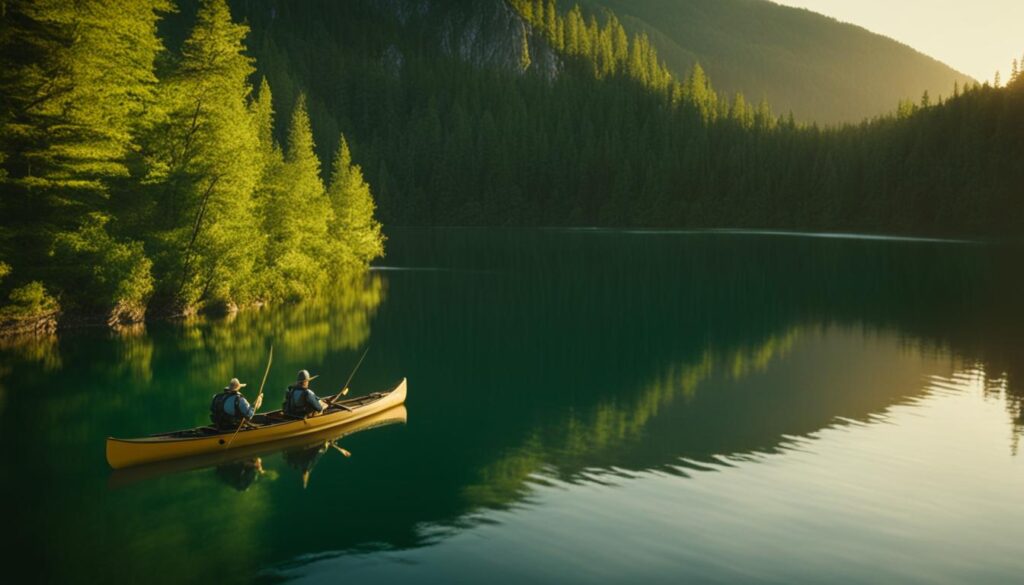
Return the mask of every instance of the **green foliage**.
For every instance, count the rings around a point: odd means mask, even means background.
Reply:
[[[643,34],[630,39],[613,14],[585,21],[579,8],[549,20],[546,3],[516,3],[519,8],[529,6],[531,26],[547,28],[528,34],[531,65],[523,76],[504,76],[443,56],[443,39],[434,44],[431,15],[422,24],[412,20],[402,34],[391,37],[386,59],[359,41],[357,30],[386,25],[385,11],[365,8],[374,18],[357,18],[368,12],[322,2],[310,8],[280,8],[271,28],[258,20],[265,14],[259,9],[250,13],[260,34],[274,33],[258,40],[260,63],[290,64],[263,69],[275,88],[284,87],[299,74],[330,109],[313,112],[313,132],[332,140],[334,135],[317,128],[342,127],[363,158],[372,183],[378,186],[382,216],[403,223],[551,223],[580,222],[645,221],[654,210],[624,205],[640,180],[649,194],[670,187],[666,180],[653,176],[671,165],[653,162],[668,155],[669,133],[684,138],[695,112],[703,112],[704,122],[728,121],[731,108],[744,125],[757,119],[760,128],[773,128],[777,123],[765,102],[756,110],[742,101],[737,110],[727,98],[718,96],[700,68],[695,68],[688,86],[674,81]],[[549,79],[551,40],[561,39],[564,74]],[[331,35],[319,26],[307,27],[304,12],[315,9],[321,20],[343,28]],[[394,75],[382,62],[410,59],[402,75]],[[613,189],[621,204],[605,204],[607,189]],[[322,49],[315,60],[304,57],[311,46]],[[509,68],[521,73],[521,50]],[[653,141],[643,143],[644,134],[659,133]]]
[[[1022,56],[1020,60],[1014,59],[1012,64],[1011,75],[1007,83],[1007,88],[1014,88],[1018,89],[1024,86],[1024,56]]]
[[[275,274],[271,290],[275,297],[299,298],[313,294],[327,283],[327,275],[323,260],[329,256],[328,225],[333,215],[320,174],[320,164],[317,158],[304,97],[300,96],[293,113],[288,133],[287,149],[280,172],[283,184],[271,194],[265,202],[264,216],[267,220],[266,229],[269,240],[268,257],[270,270]]]
[[[343,246],[342,261],[348,261],[363,266],[384,254],[384,238],[381,232],[381,224],[374,217],[375,205],[369,185],[365,180],[360,166],[352,162],[351,154],[345,137],[341,136],[339,143],[339,150],[334,160],[328,194],[333,210],[333,220],[330,226],[330,231]]]
[[[58,0],[16,1],[5,2],[0,18],[0,99],[0,179],[5,196],[0,201],[0,216],[5,218],[0,240],[0,250],[14,261],[19,280],[44,280],[53,291],[74,293],[74,286],[48,266],[48,254],[56,238],[77,228],[83,215],[97,213],[110,217],[110,195],[129,175],[130,158],[139,147],[135,136],[146,109],[153,100],[157,80],[153,72],[154,61],[163,47],[155,32],[158,16],[172,8],[167,0],[139,0],[128,3],[93,0],[71,3]]]
[[[383,254],[383,237],[376,216],[406,224],[535,224],[738,226],[944,233],[1016,233],[1024,217],[1019,201],[1021,135],[1024,95],[1019,64],[1002,88],[966,84],[946,100],[929,97],[901,103],[895,114],[847,127],[798,126],[792,114],[777,118],[764,98],[756,106],[741,94],[719,93],[699,63],[677,80],[655,46],[666,47],[663,34],[635,19],[574,7],[562,13],[553,0],[511,1],[513,10],[439,0],[424,11],[399,16],[392,5],[368,1],[284,3],[254,0],[237,4],[243,12],[234,20],[224,0],[203,0],[193,14],[191,2],[164,28],[174,45],[166,52],[155,25],[172,8],[166,0],[107,1],[9,0],[0,14],[0,217],[0,254],[13,265],[4,285],[24,292],[19,303],[42,308],[50,291],[70,308],[101,308],[145,304],[163,311],[187,311],[216,304],[305,297]],[[334,152],[329,189],[323,187],[321,162]],[[737,89],[715,59],[707,60],[726,88]],[[274,120],[275,109],[293,113],[287,131]],[[251,85],[257,64],[264,77],[255,96]]]
[[[345,247],[341,235],[327,234],[333,211],[324,189],[304,102],[296,108],[286,159],[276,141],[270,88],[264,79],[254,100],[250,80],[255,67],[244,43],[249,27],[234,22],[225,0],[202,0],[192,23],[178,50],[168,54],[156,32],[159,16],[175,9],[168,0],[109,1],[10,0],[0,10],[0,177],[4,195],[0,200],[0,254],[12,261],[3,270],[20,280],[4,284],[18,292],[11,310],[19,314],[56,307],[46,290],[54,290],[72,310],[139,317],[148,303],[162,312],[189,311],[211,305],[309,296],[325,285],[328,251]]]
[[[557,11],[554,0],[547,0],[542,10],[527,0],[515,0],[510,2],[527,23],[540,31],[552,48],[585,63],[599,79],[618,74],[627,76],[651,88],[665,90],[671,81],[671,75],[668,70],[659,60],[657,54],[646,33],[641,33],[630,38],[622,25],[613,13],[606,11],[603,26],[592,16],[587,22],[577,4],[564,16]]]
[[[33,281],[13,290],[9,296],[9,303],[0,308],[0,321],[33,319],[52,314],[59,310],[59,305],[55,299],[48,294],[43,284],[38,281]]]
[[[707,122],[715,117],[718,107],[718,97],[712,87],[710,81],[701,65],[697,63],[693,67],[683,86],[678,98],[684,103],[695,109],[700,113],[701,119]]]
[[[62,233],[57,236],[52,254],[53,267],[61,272],[62,278],[70,290],[74,290],[77,303],[106,311],[116,307],[137,309],[144,307],[153,290],[152,263],[145,255],[141,242],[117,242],[106,231],[107,219],[97,212],[86,216],[81,227],[76,232]]]
[[[279,253],[280,246],[272,246],[268,243],[277,241],[276,233],[281,229],[281,224],[276,214],[278,204],[289,196],[289,187],[285,173],[284,153],[274,137],[274,113],[271,89],[265,78],[262,78],[257,99],[250,106],[257,131],[258,149],[262,170],[260,178],[253,196],[256,212],[254,220],[259,223],[261,233],[265,239],[262,250],[263,260],[255,266],[255,278],[257,285],[257,295],[261,298],[273,298],[284,289],[282,277],[274,265],[274,255]]]
[[[225,0],[208,0],[201,5],[194,28],[181,49],[182,59],[165,90],[168,114],[153,134],[154,149],[148,179],[156,185],[157,198],[152,223],[158,227],[148,245],[154,250],[159,299],[171,308],[186,309],[198,304],[251,298],[253,266],[263,242],[254,216],[253,193],[261,173],[257,131],[247,106],[251,88],[247,80],[253,71],[251,58],[246,56],[243,41],[249,28],[232,22]]]
[[[26,187],[49,188],[60,203],[95,205],[96,192],[105,192],[109,178],[127,176],[124,158],[133,147],[132,132],[135,119],[154,94],[153,62],[162,46],[155,33],[158,14],[172,8],[167,0],[138,0],[126,3],[92,0],[73,3],[60,0],[14,1],[5,3],[4,18],[6,22],[0,40],[3,51],[0,88],[6,102],[3,114],[4,149],[11,159],[6,162],[12,180]]]
[[[528,39],[526,35],[523,35],[521,42],[519,66],[522,71],[526,71],[530,66],[532,61],[530,55]]]
[[[1024,217],[1015,185],[1024,181],[1019,163],[1022,138],[1006,129],[1020,126],[1021,99],[1002,89],[972,88],[966,95],[922,108],[917,98],[905,117],[886,116],[849,127],[800,126],[791,114],[776,116],[764,98],[757,103],[718,91],[702,66],[695,65],[683,78],[662,77],[665,68],[652,42],[628,31],[613,14],[589,14],[578,6],[557,14],[553,28],[547,20],[547,2],[510,2],[529,28],[530,68],[519,68],[521,37],[507,33],[521,24],[514,19],[487,28],[484,20],[466,17],[463,29],[454,15],[490,14],[484,6],[437,1],[420,14],[400,19],[392,6],[360,0],[344,4],[312,0],[304,5],[276,5],[272,21],[268,3],[247,3],[260,65],[276,91],[300,83],[323,109],[311,109],[312,129],[320,144],[333,141],[340,127],[377,194],[378,215],[386,224],[441,225],[580,225],[717,227],[722,226],[944,234],[1016,233]],[[468,37],[490,39],[478,52],[452,52],[451,40]],[[507,62],[486,61],[494,53],[507,55]],[[621,25],[629,44],[617,42]]]

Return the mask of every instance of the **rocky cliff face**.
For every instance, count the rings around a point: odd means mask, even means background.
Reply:
[[[548,44],[544,38],[533,30],[505,0],[486,0],[469,3],[455,2],[448,0],[384,0],[383,4],[403,26],[419,19],[437,34],[437,40],[443,52],[481,68],[495,68],[522,73],[536,73],[553,80],[561,72],[563,64],[561,58]],[[400,62],[402,57],[391,54],[387,56],[391,63]],[[529,60],[523,58],[524,42],[529,54]]]

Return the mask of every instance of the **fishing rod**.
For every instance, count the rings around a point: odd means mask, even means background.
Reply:
[[[336,394],[329,399],[325,401],[329,406],[334,404],[335,401],[349,392],[349,385],[357,372],[368,352],[370,348],[368,345],[351,373],[342,389]]]

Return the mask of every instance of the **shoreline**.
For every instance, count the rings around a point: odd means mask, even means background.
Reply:
[[[268,306],[270,301],[256,301],[239,306],[233,303],[223,306],[212,306],[200,308],[190,308],[180,311],[153,311],[135,308],[130,310],[118,307],[106,313],[66,311],[58,310],[35,316],[11,319],[0,323],[0,340],[5,342],[36,339],[57,334],[62,331],[92,328],[104,328],[111,331],[130,329],[146,323],[185,320],[198,316],[225,317],[242,311],[259,310]]]

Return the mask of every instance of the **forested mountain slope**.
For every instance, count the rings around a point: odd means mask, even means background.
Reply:
[[[941,234],[1014,233],[1024,220],[1019,203],[1024,140],[1018,131],[1024,111],[1019,79],[1011,88],[974,87],[941,105],[935,100],[904,102],[899,114],[840,130],[806,127],[742,97],[719,93],[699,68],[682,78],[670,74],[655,47],[642,35],[629,36],[613,15],[597,17],[566,5],[525,0],[466,3],[410,0],[287,3],[270,0],[237,0],[237,11],[253,25],[253,50],[274,91],[276,108],[286,111],[299,88],[309,91],[314,134],[325,159],[340,128],[353,142],[353,156],[367,171],[385,223],[429,225],[501,224],[722,227],[733,226]]]
[[[778,111],[794,113],[798,121],[825,123],[854,122],[891,111],[899,99],[919,98],[925,90],[933,96],[951,94],[954,83],[963,84],[974,80],[897,41],[807,10],[778,5],[765,0],[582,0],[583,6],[596,13],[610,8],[623,22],[628,31],[646,31],[662,57],[676,75],[685,75],[695,62],[700,62],[717,87],[729,92],[741,91],[754,98],[766,97]]]

